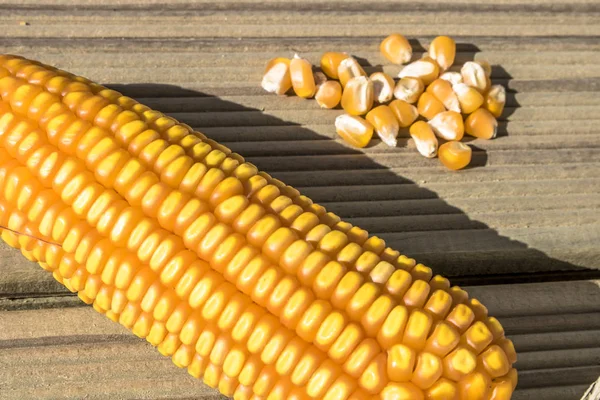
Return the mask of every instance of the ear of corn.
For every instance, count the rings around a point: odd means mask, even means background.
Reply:
[[[0,56],[0,225],[29,236],[2,231],[2,239],[44,268],[87,303],[156,346],[178,366],[235,399],[268,398],[359,399],[377,397],[384,399],[440,399],[449,396],[484,399],[512,392],[516,379],[514,350],[496,320],[487,316],[487,309],[429,269],[385,246],[385,241],[343,221],[288,186],[262,172],[235,153],[190,128],[119,93],[63,71],[14,56]],[[289,64],[291,82],[298,94],[314,95],[315,79],[302,60],[294,59]],[[357,126],[340,122],[340,130],[365,146],[374,128],[357,116]]]

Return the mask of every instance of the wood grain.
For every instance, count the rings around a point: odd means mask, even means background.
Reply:
[[[600,5],[594,0],[495,0],[493,4],[472,0],[420,2],[410,0],[369,2],[364,0],[328,1],[198,0],[0,0],[0,51],[34,58],[101,82],[194,126],[351,222],[380,235],[387,243],[467,287],[501,322],[519,350],[520,382],[514,400],[577,400],[600,373],[600,212]],[[437,34],[453,35],[457,41],[457,63],[488,59],[493,66],[492,80],[507,87],[507,106],[500,120],[498,138],[492,141],[470,140],[475,152],[472,168],[449,174],[437,161],[420,158],[404,131],[395,149],[386,148],[378,139],[361,152],[348,146],[336,136],[332,121],[341,112],[320,110],[314,101],[268,95],[258,87],[265,61],[273,57],[300,54],[317,64],[323,51],[338,49],[355,55],[368,72],[383,71],[396,75],[401,68],[390,64],[378,53],[378,41],[395,30],[409,36],[418,59]],[[46,273],[2,244],[0,248],[0,399],[217,399],[221,397],[177,368],[142,341],[85,307]]]

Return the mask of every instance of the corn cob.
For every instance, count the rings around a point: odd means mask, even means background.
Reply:
[[[507,381],[515,389],[514,350],[497,322],[481,304],[423,266],[387,247],[380,239],[346,223],[303,196],[244,161],[242,157],[176,121],[90,81],[16,56],[0,57],[0,188],[6,202],[1,210],[9,228],[43,239],[16,239],[6,232],[7,241],[53,272],[54,276],[95,308],[149,340],[177,364],[225,394],[239,398],[383,398],[441,398],[457,392],[464,398],[493,398],[495,392],[506,394]]]

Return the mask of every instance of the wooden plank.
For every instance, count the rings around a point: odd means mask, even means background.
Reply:
[[[10,330],[0,331],[0,382],[5,382],[8,393],[14,398],[32,396],[42,399],[57,396],[72,398],[88,393],[94,398],[107,398],[114,395],[125,397],[151,395],[160,398],[169,392],[172,398],[212,395],[215,394],[172,365],[169,360],[159,355],[150,345],[128,333],[123,327],[110,321],[87,306],[72,309],[0,312],[0,326],[11,326]],[[523,388],[536,387],[572,380],[571,385],[583,382],[596,371],[600,352],[599,331],[578,331],[574,332],[511,335],[520,354],[518,365],[520,373],[520,384]]]

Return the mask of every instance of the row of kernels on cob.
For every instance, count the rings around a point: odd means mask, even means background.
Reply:
[[[445,35],[432,40],[428,51],[422,58],[407,65],[401,70],[397,84],[388,74],[377,72],[368,77],[358,62],[346,53],[330,52],[323,54],[320,64],[321,69],[329,78],[341,81],[328,81],[321,72],[313,73],[313,69],[309,62],[296,56],[292,60],[277,58],[268,62],[262,85],[268,91],[284,95],[291,87],[299,97],[309,98],[314,96],[321,107],[334,108],[341,102],[341,106],[347,113],[338,117],[335,124],[337,133],[350,144],[357,147],[366,147],[375,132],[388,146],[395,147],[401,129],[407,128],[419,152],[426,157],[432,158],[438,155],[438,138],[449,142],[439,146],[439,157],[443,164],[453,170],[464,168],[471,161],[471,148],[459,142],[465,133],[478,138],[489,139],[495,137],[497,128],[496,118],[501,115],[505,102],[505,89],[499,85],[492,86],[490,81],[491,67],[487,62],[466,62],[458,73],[447,71],[454,63],[456,48],[455,41]],[[396,64],[407,64],[412,57],[412,48],[406,38],[398,34],[392,34],[382,41],[380,49],[385,58]],[[428,125],[416,124],[418,117],[428,121]]]
[[[255,225],[260,225],[251,236],[259,248],[243,246],[240,238],[227,228],[236,218],[223,218],[232,213],[217,208],[237,195],[240,187],[234,179],[222,187],[211,178],[206,184],[202,179],[190,193],[198,194],[192,198],[168,189],[173,177],[163,173],[167,167],[183,157],[175,145],[166,146],[158,139],[147,143],[140,153],[135,153],[131,146],[140,137],[155,137],[157,131],[146,127],[136,134],[115,123],[126,116],[128,123],[137,123],[139,114],[123,111],[115,114],[113,104],[102,103],[102,96],[93,96],[89,86],[61,74],[55,87],[50,81],[58,76],[46,73],[45,90],[40,91],[4,72],[0,84],[3,101],[2,141],[9,153],[2,160],[13,157],[30,171],[47,190],[39,192],[33,204],[31,194],[39,188],[31,176],[19,180],[32,184],[20,187],[18,177],[27,172],[22,168],[7,181],[13,189],[4,189],[7,199],[16,201],[39,226],[38,231],[54,240],[63,240],[63,249],[71,250],[89,274],[94,275],[87,298],[93,298],[95,287],[101,295],[99,303],[114,317],[124,304],[125,287],[131,283],[133,256],[148,266],[139,279],[150,284],[147,306],[159,305],[161,324],[178,310],[202,309],[202,317],[208,318],[226,309],[225,299],[236,291],[226,283],[235,283],[241,292],[231,304],[248,303],[252,299],[283,322],[296,327],[299,340],[336,350],[332,355],[346,361],[337,371],[344,371],[338,378],[346,381],[346,372],[357,380],[363,391],[376,392],[387,380],[384,373],[372,375],[373,370],[381,367],[386,355],[375,350],[384,343],[388,348],[400,342],[422,343],[444,315],[466,336],[474,319],[473,309],[490,326],[495,325],[473,301],[466,307],[466,296],[447,288],[447,282],[431,276],[430,269],[409,264],[377,238],[358,239],[367,250],[362,250],[350,240],[353,227],[334,220],[339,230],[332,230],[324,225],[299,223],[295,232],[313,234],[313,241],[281,239],[281,226],[271,224],[263,233],[264,224],[276,220],[244,217],[245,233],[250,233]],[[302,281],[306,289],[285,301],[290,289],[299,283],[274,266],[269,266],[268,258],[279,258],[281,268],[301,268],[304,276],[315,278]],[[6,70],[24,79],[32,78],[22,70],[37,66],[12,57]],[[450,303],[442,297],[428,296],[436,284],[457,298],[453,311],[448,314]],[[336,255],[345,268],[353,269],[330,282],[329,274],[313,272],[341,270],[327,255]],[[212,268],[228,279],[194,265],[196,257],[204,258]],[[411,270],[412,275],[403,271],[390,272],[395,266],[380,261],[379,255]],[[348,323],[344,316],[361,315],[367,310],[359,325]],[[150,338],[156,343],[165,331],[159,323]],[[100,114],[105,128],[86,125],[84,117],[95,122]],[[287,318],[278,312],[283,300],[292,311]],[[179,292],[164,287],[178,280],[185,287]],[[186,234],[194,223],[199,233],[185,241]],[[164,118],[161,123],[167,133],[176,125]],[[300,247],[307,251],[304,261],[293,256]],[[313,296],[313,292],[324,298],[308,303],[302,295]],[[330,367],[323,367],[314,379],[323,375],[332,376]],[[158,141],[164,148],[161,152],[146,150]],[[382,289],[395,296],[398,306],[381,293]],[[397,325],[397,312],[407,315],[405,323]],[[137,104],[119,96],[115,99],[134,108]],[[119,194],[103,191],[102,186],[113,186]],[[42,130],[29,123],[22,116],[36,120]],[[387,304],[393,311],[380,313],[381,304]],[[253,196],[246,210],[262,200]],[[318,220],[317,214],[304,213],[305,219]],[[107,257],[112,247],[117,246],[116,258]],[[414,378],[421,388],[426,385],[417,373]],[[323,300],[338,304],[340,311],[336,311]],[[318,243],[321,251],[312,251],[310,243]],[[253,344],[261,349],[268,344],[252,340]],[[93,172],[99,183],[92,183],[88,171]],[[117,288],[116,277],[121,269],[123,277]],[[59,204],[61,200],[72,207],[72,212]],[[168,348],[173,349],[176,339],[170,337]],[[109,286],[98,289],[98,278]],[[257,251],[265,254],[252,264]],[[270,342],[275,336],[257,334]],[[276,212],[271,208],[251,215]],[[459,317],[465,309],[472,318]],[[113,309],[111,297],[115,294],[117,302]],[[122,145],[134,158],[120,151]],[[160,114],[153,124],[159,129]],[[110,110],[114,115],[112,120],[105,117]],[[95,87],[98,93],[108,94],[100,87]],[[228,224],[216,223],[222,217]],[[432,318],[436,323],[422,324]],[[66,92],[67,86],[78,91]],[[388,364],[395,359],[387,355]],[[105,135],[114,129],[114,136]]]

